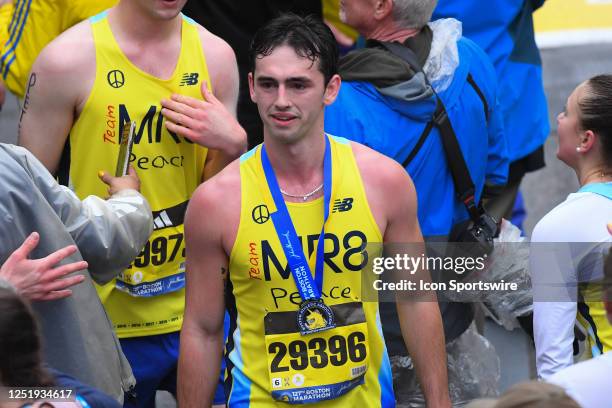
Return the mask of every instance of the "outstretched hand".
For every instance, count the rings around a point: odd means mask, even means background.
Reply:
[[[161,112],[165,119],[165,124],[168,130],[204,147],[232,153],[236,149],[240,150],[246,139],[244,131],[234,116],[220,100],[208,89],[207,82],[202,81],[201,86],[202,100],[183,95],[173,94],[170,99],[165,99],[161,101],[162,108]]]
[[[86,269],[88,265],[86,261],[80,261],[58,266],[61,261],[75,253],[77,249],[75,245],[68,246],[52,253],[44,258],[34,260],[28,259],[29,255],[39,243],[40,238],[38,232],[33,232],[23,243],[20,247],[12,253],[0,269],[0,277],[7,281],[16,288],[18,293],[27,299],[35,301],[61,299],[69,296],[73,293],[69,288],[83,281],[85,277],[82,275],[66,276],[74,272]]]
[[[128,168],[128,174],[124,176],[120,177],[113,177],[108,173],[104,171],[100,171],[98,174],[99,178],[106,184],[109,186],[108,191],[109,195],[115,194],[125,189],[133,189],[139,191],[140,189],[140,181],[138,176],[135,170],[131,164]]]

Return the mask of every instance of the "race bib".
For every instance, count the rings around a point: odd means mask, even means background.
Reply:
[[[297,312],[269,312],[264,319],[265,337],[268,365],[270,395],[276,400],[294,404],[312,403],[337,398],[363,383],[369,360],[368,332],[362,304],[357,302],[331,306],[336,324],[335,328],[307,335],[301,335],[296,322]],[[316,320],[317,316],[309,317]]]
[[[118,276],[115,283],[116,288],[135,297],[150,297],[162,295],[182,289],[185,285],[185,270],[184,237],[181,226],[171,231],[166,230],[155,231],[138,256],[129,267]]]

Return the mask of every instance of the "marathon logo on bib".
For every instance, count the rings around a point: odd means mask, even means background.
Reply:
[[[130,284],[118,279],[116,280],[115,287],[120,290],[127,293],[132,296],[137,297],[152,297],[161,295],[179,290],[185,287],[185,273],[182,272],[177,274],[165,277],[155,281],[136,284]]]
[[[333,399],[345,394],[347,389],[349,390],[364,383],[364,378],[362,376],[358,378],[340,383],[326,386],[308,387],[299,389],[284,391],[273,391],[271,395],[275,400],[285,402],[292,404],[303,404],[316,402]]]

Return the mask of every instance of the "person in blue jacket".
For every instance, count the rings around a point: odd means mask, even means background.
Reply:
[[[509,158],[511,162],[507,186],[492,199],[487,202],[487,209],[499,217],[510,218],[521,180],[525,173],[536,170],[544,166],[543,145],[550,131],[548,109],[543,86],[541,57],[535,42],[532,13],[544,4],[544,0],[508,0],[502,1],[456,0],[439,0],[433,15],[434,19],[448,17],[455,18],[463,23],[463,35],[475,42],[487,53],[494,65],[498,80],[498,96],[507,137]]]
[[[454,226],[468,219],[467,209],[457,197],[438,128],[428,126],[436,107],[435,93],[444,104],[476,190],[475,199],[479,202],[486,184],[500,188],[506,181],[509,163],[501,113],[497,104],[497,87],[495,71],[486,54],[473,42],[461,36],[461,23],[453,19],[439,20],[428,25],[436,0],[385,0],[375,3],[357,0],[341,2],[341,17],[367,39],[366,48],[350,53],[340,61],[340,71],[343,81],[337,100],[325,111],[325,131],[362,143],[404,164],[415,185],[418,201],[418,218],[424,238],[429,241],[446,241]],[[493,371],[482,370],[476,365],[491,352],[491,348],[472,326],[474,313],[470,304],[441,303],[449,364],[449,379],[453,404],[461,404],[474,398],[496,394],[496,356],[492,351]],[[402,346],[399,328],[395,320],[393,305],[380,304],[383,327],[394,370],[396,397],[400,403],[418,406],[424,403]],[[416,72],[402,59],[388,51],[381,45],[381,41],[396,41],[413,51],[423,72]],[[463,366],[458,359],[462,356],[462,362],[472,361]]]

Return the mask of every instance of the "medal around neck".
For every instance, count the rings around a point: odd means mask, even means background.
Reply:
[[[332,309],[328,306],[320,299],[304,301],[300,306],[297,316],[297,322],[301,335],[305,335],[319,332],[336,327],[334,316]]]
[[[329,208],[331,200],[331,181],[332,177],[331,160],[331,149],[329,139],[325,134],[326,147],[324,155],[323,176],[324,212],[322,229],[317,244],[315,263],[315,275],[313,279],[311,270],[284,200],[275,174],[266,152],[265,145],[262,146],[261,155],[262,165],[268,186],[277,210],[271,216],[277,236],[281,244],[293,278],[299,293],[303,301],[297,314],[297,327],[302,335],[314,333],[330,329],[336,327],[333,312],[329,306],[325,305],[321,297],[323,283],[324,255],[324,234],[325,224],[329,216]]]

